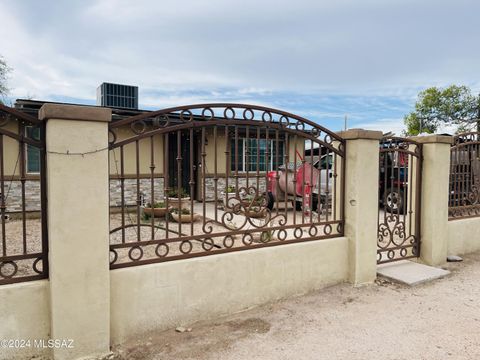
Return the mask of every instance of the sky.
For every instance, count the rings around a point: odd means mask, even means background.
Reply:
[[[301,115],[333,130],[341,130],[344,125],[344,116],[348,115],[348,127],[392,131],[399,135],[403,128],[403,116],[413,109],[418,92],[430,86],[467,85],[480,92],[480,28],[478,24],[479,0],[287,0],[236,0],[80,0],[0,0],[0,53],[13,70],[9,75],[10,101],[20,98],[90,104],[95,104],[96,89],[103,81],[139,86],[139,107],[146,109],[159,109],[172,106],[206,102],[239,102],[265,105]]]

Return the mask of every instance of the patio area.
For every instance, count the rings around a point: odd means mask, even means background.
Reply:
[[[322,231],[321,226],[332,217],[331,213],[324,212],[321,216],[314,212],[306,213],[294,209],[290,202],[286,208],[284,202],[270,211],[265,211],[265,216],[255,217],[246,216],[243,212],[239,213],[224,209],[222,204],[211,202],[193,202],[193,212],[195,221],[185,223],[177,222],[169,215],[159,218],[145,217],[142,209],[139,215],[133,207],[125,212],[122,219],[122,213],[111,213],[110,218],[111,237],[110,243],[115,246],[116,256],[113,262],[118,263],[150,259],[161,257],[174,257],[189,254],[231,250],[238,248],[249,246],[253,247],[296,239],[309,238],[317,232]],[[190,210],[192,203],[184,207]],[[134,246],[137,242],[141,246]]]

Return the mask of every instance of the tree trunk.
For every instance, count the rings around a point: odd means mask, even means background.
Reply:
[[[480,132],[480,100],[478,105],[477,112],[477,119],[476,123],[477,127],[476,131],[479,132]]]

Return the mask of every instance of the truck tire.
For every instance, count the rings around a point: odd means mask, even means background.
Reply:
[[[300,201],[294,200],[293,203],[294,208],[295,206],[296,211],[302,211],[302,202]]]
[[[401,189],[387,189],[384,194],[383,198],[383,202],[385,211],[392,213],[404,214],[406,209],[404,202],[404,191]]]
[[[270,192],[268,192],[267,195],[267,207],[270,211],[271,210],[273,209],[275,200],[272,193]]]
[[[314,194],[312,196],[312,203],[311,210],[315,212],[319,212],[318,209],[319,204],[318,201],[318,195]]]

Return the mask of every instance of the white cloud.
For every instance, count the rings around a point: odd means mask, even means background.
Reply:
[[[353,127],[368,130],[374,130],[381,131],[384,133],[391,132],[397,136],[401,136],[406,129],[403,119],[381,119],[367,123],[363,123],[357,124]],[[350,125],[349,128],[353,128]]]

